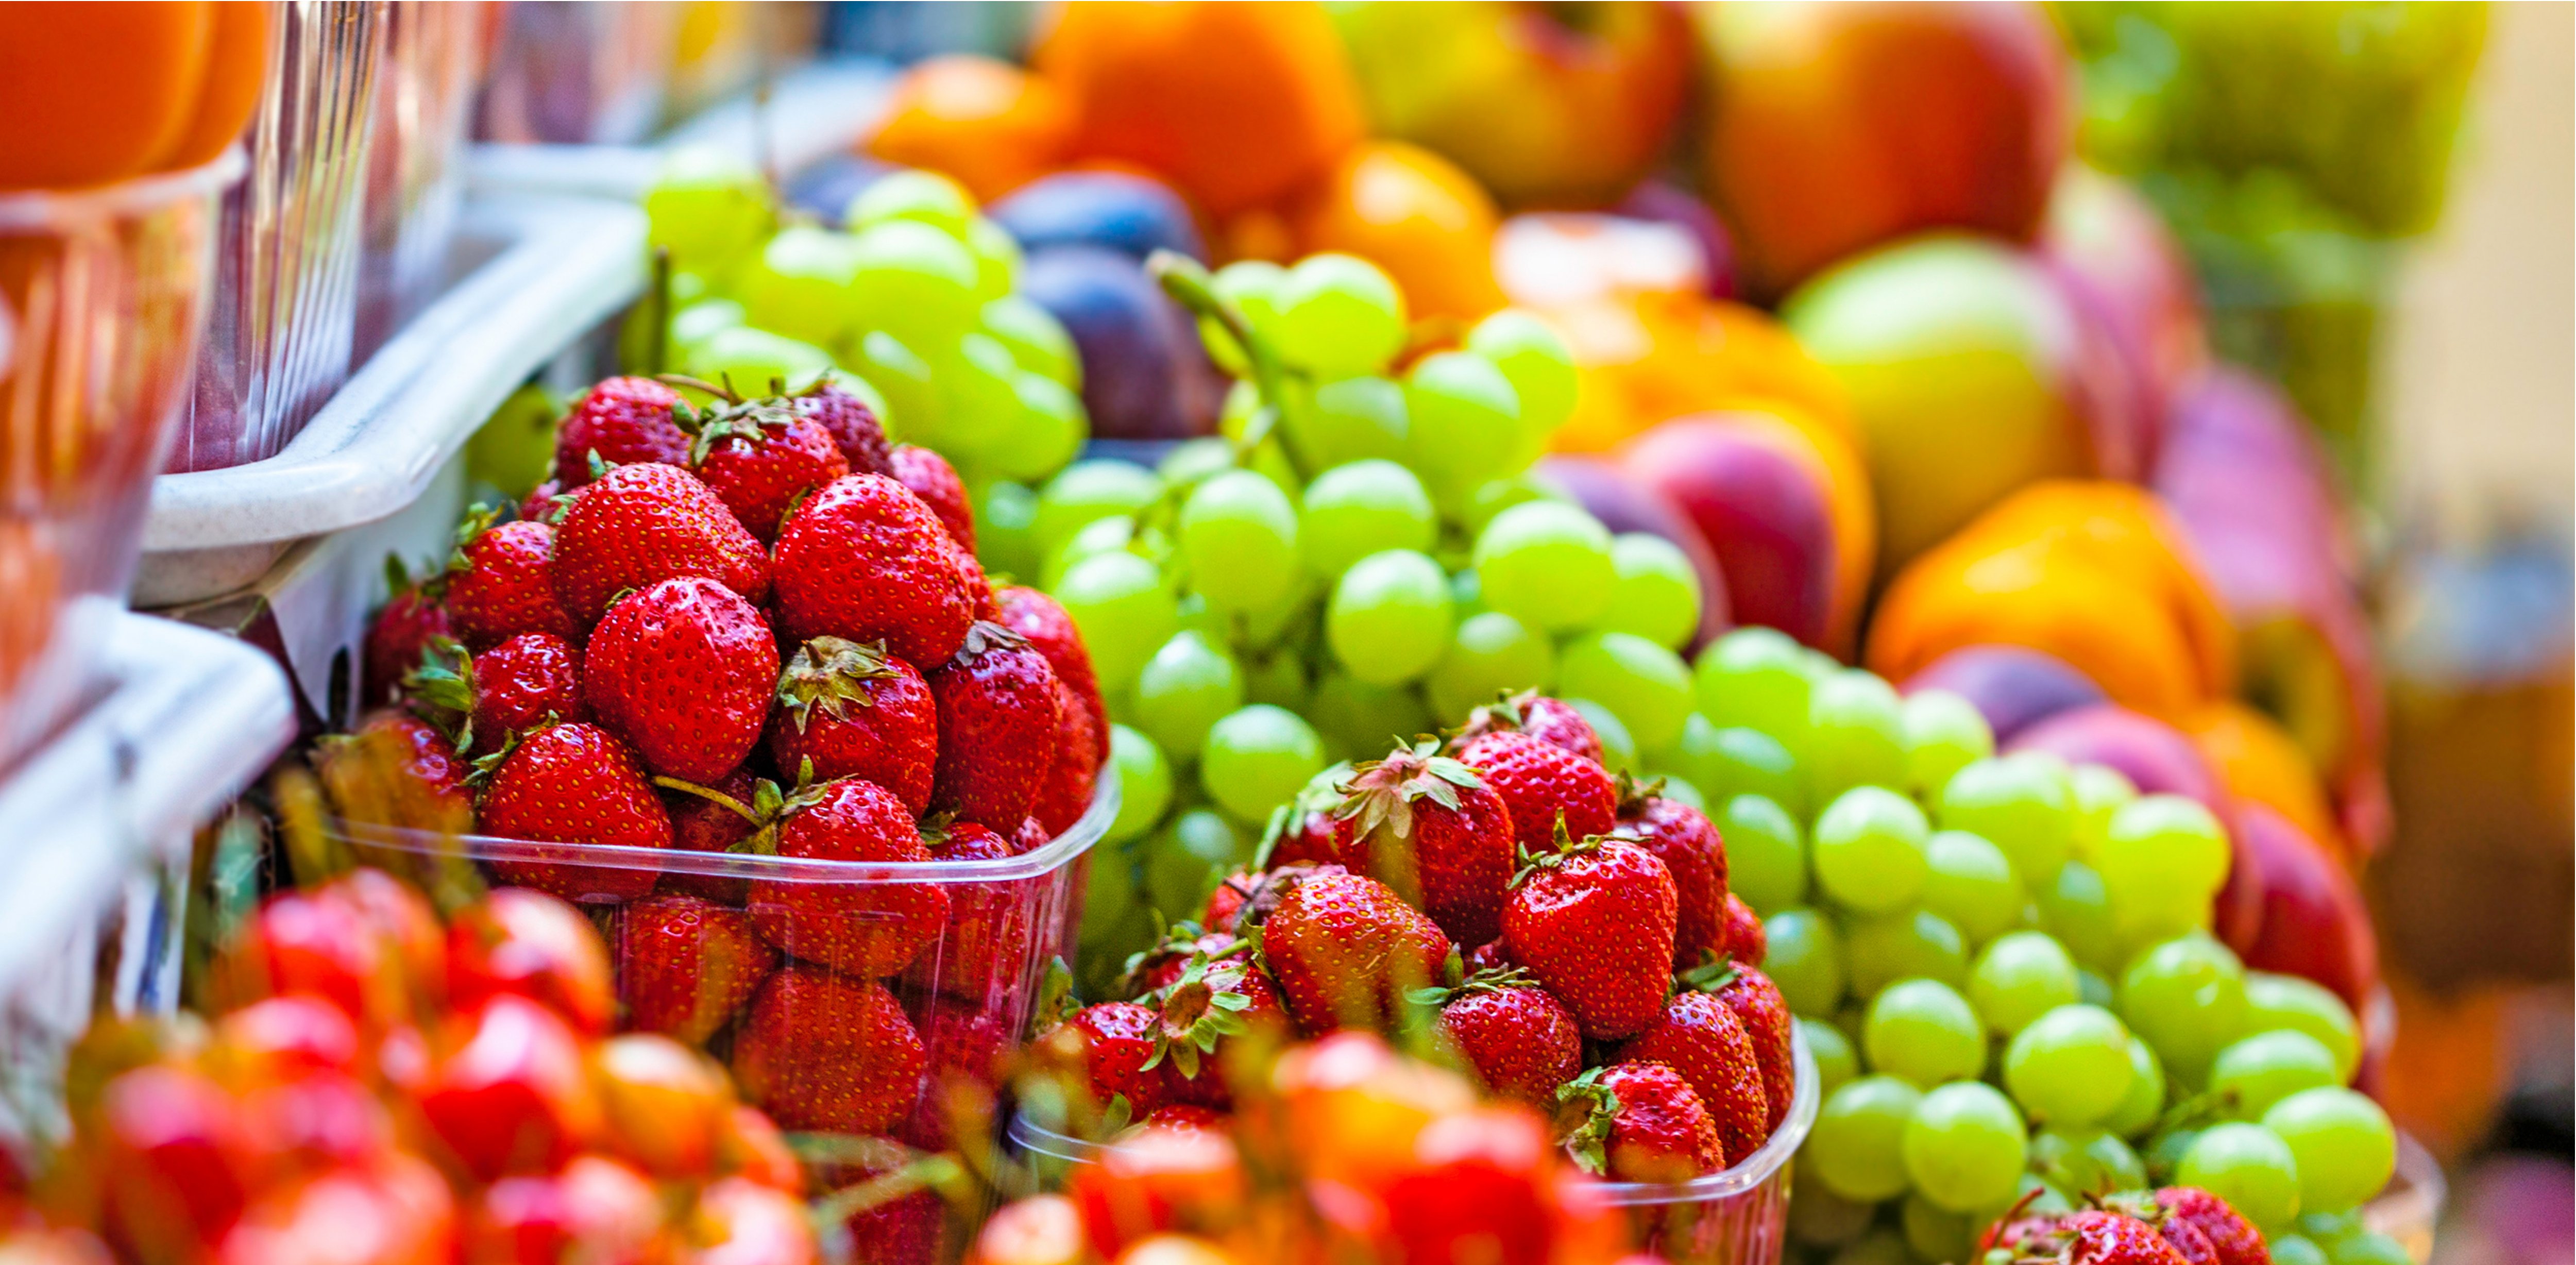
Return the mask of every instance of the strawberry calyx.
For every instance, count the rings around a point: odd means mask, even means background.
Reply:
[[[1720,992],[1741,977],[1736,962],[1714,950],[1703,950],[1703,963],[1678,974],[1675,981],[1680,988],[1713,994]]]
[[[655,775],[651,780],[655,785],[702,798],[734,812],[755,827],[753,831],[726,851],[775,856],[779,824],[787,818],[821,800],[823,787],[812,785],[810,759],[795,790],[784,792],[776,781],[764,778],[754,780],[752,797],[748,803],[716,789],[669,776]]]
[[[471,654],[454,637],[434,636],[424,644],[420,665],[405,672],[400,684],[411,701],[414,714],[444,735],[460,753],[472,747],[472,717],[476,695]]]
[[[845,705],[873,706],[873,695],[864,683],[898,676],[897,670],[889,664],[884,640],[862,643],[828,635],[815,637],[799,646],[778,679],[774,698],[801,735],[806,730],[812,711],[817,708],[834,720],[846,719]]]
[[[1477,737],[1493,732],[1519,732],[1526,726],[1525,707],[1539,696],[1536,690],[1515,691],[1505,689],[1498,690],[1492,702],[1481,704],[1471,710],[1466,723],[1445,733],[1448,751],[1456,752]]]
[[[1160,927],[1153,943],[1144,949],[1129,955],[1123,965],[1118,992],[1134,997],[1144,991],[1139,985],[1152,968],[1175,959],[1183,959],[1200,952],[1200,941],[1211,933],[1194,920],[1185,919]],[[1247,943],[1238,939],[1223,952],[1230,954],[1248,947]]]
[[[1347,762],[1342,762],[1307,781],[1289,803],[1273,808],[1252,860],[1252,868],[1257,871],[1268,868],[1270,859],[1280,843],[1314,812],[1336,813],[1344,802],[1353,770]]]
[[[462,779],[462,784],[468,788],[477,788],[487,784],[523,741],[523,734],[514,731],[506,733],[500,746],[492,751],[469,761],[469,770]]]
[[[1507,891],[1517,889],[1538,871],[1559,868],[1571,860],[1597,851],[1612,840],[1609,836],[1592,835],[1578,841],[1571,838],[1564,821],[1564,814],[1561,809],[1554,824],[1554,847],[1544,853],[1524,846],[1518,850],[1519,868],[1506,886]]]
[[[1641,814],[1649,801],[1661,797],[1667,779],[1659,776],[1641,781],[1625,769],[1614,775],[1615,815],[1623,820]]]
[[[1475,771],[1456,759],[1438,754],[1438,742],[1427,739],[1411,745],[1400,743],[1384,758],[1359,764],[1342,783],[1343,799],[1334,811],[1335,819],[1352,822],[1356,836],[1374,839],[1383,831],[1403,840],[1414,834],[1413,803],[1425,799],[1453,812],[1460,808],[1458,789],[1480,789],[1485,784]]]
[[[1204,953],[1195,953],[1180,977],[1161,991],[1155,1029],[1154,1050],[1139,1070],[1152,1070],[1168,1058],[1186,1078],[1196,1079],[1204,1055],[1212,1055],[1222,1037],[1239,1033],[1248,1027],[1242,1013],[1250,1008],[1252,1000],[1239,989],[1249,965],[1228,957],[1223,961]]]
[[[966,667],[985,654],[1004,649],[1025,648],[1030,644],[1026,637],[1002,624],[987,620],[977,620],[970,626],[960,648],[950,662],[955,666]]]
[[[1486,969],[1467,976],[1452,986],[1426,986],[1413,989],[1406,994],[1406,1000],[1420,1006],[1443,1008],[1455,1001],[1482,994],[1498,993],[1514,988],[1538,986],[1538,980],[1523,967],[1509,966]]]
[[[1560,1144],[1579,1167],[1596,1176],[1608,1172],[1607,1143],[1622,1106],[1615,1090],[1601,1080],[1605,1067],[1594,1067],[1558,1087],[1555,1094],[1559,1106],[1554,1127]]]
[[[2021,1224],[2022,1214],[2047,1191],[2043,1187],[2035,1186],[2023,1194],[2013,1205],[1991,1223],[1980,1237],[1978,1248],[1980,1257],[1999,1248],[2018,1248],[2018,1243],[2004,1243],[2003,1236]]]
[[[432,583],[443,583],[445,577],[470,571],[473,565],[464,550],[499,523],[502,506],[487,502],[477,504],[468,511],[456,530],[450,555],[441,573]]]

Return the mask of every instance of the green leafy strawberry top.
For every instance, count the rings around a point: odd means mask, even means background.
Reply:
[[[783,670],[776,687],[776,701],[801,735],[809,723],[811,712],[818,708],[834,720],[846,719],[846,705],[874,706],[874,696],[865,683],[898,676],[897,670],[888,663],[885,642],[881,639],[866,644],[831,636],[817,636],[799,647]]]
[[[1458,760],[1438,754],[1438,743],[1430,739],[1408,746],[1398,746],[1385,758],[1358,765],[1344,786],[1345,795],[1334,816],[1351,823],[1359,837],[1372,838],[1385,830],[1402,839],[1413,836],[1413,805],[1423,798],[1451,811],[1460,808],[1458,789],[1480,789],[1484,782],[1474,770]]]
[[[1561,1145],[1582,1169],[1597,1176],[1608,1171],[1607,1143],[1622,1106],[1615,1090],[1601,1079],[1607,1067],[1594,1067],[1558,1087],[1556,1093],[1559,1109],[1555,1128]]]
[[[1251,969],[1236,953],[1247,946],[1240,943],[1219,954],[1194,953],[1182,975],[1163,989],[1157,1014],[1154,1050],[1140,1070],[1152,1070],[1168,1057],[1186,1078],[1196,1079],[1203,1056],[1213,1054],[1221,1038],[1243,1032],[1248,1025],[1242,1013],[1250,1008],[1252,999],[1240,990],[1244,973]]]

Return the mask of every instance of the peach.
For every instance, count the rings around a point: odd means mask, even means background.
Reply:
[[[2116,705],[2103,704],[2061,712],[2023,730],[2003,748],[2009,753],[2033,751],[2057,755],[2071,764],[2092,763],[2106,765],[2123,774],[2142,793],[2183,795],[2224,814],[2230,803],[2222,782],[2189,738],[2168,724]]]
[[[1732,625],[1728,581],[1709,540],[1696,521],[1659,488],[1600,458],[1558,454],[1541,460],[1536,471],[1538,477],[1573,498],[1615,533],[1644,532],[1669,540],[1687,556],[1699,578],[1702,594],[1702,619],[1692,645],[1723,632]]]
[[[1769,414],[1731,411],[1681,418],[1652,428],[1620,450],[1618,464],[1634,481],[1659,491],[1686,515],[1706,540],[1727,580],[1730,612],[1737,622],[1775,627],[1809,645],[1830,650],[1847,649],[1857,604],[1843,579],[1866,568],[1856,560],[1866,543],[1846,534],[1837,514],[1836,492],[1812,437]]]
[[[2337,993],[2358,1013],[2365,1011],[2378,982],[2378,960],[2368,910],[2350,874],[2320,843],[2265,806],[2247,804],[2234,813],[2232,831],[2240,856],[2250,856],[2252,862],[2231,873],[2229,888],[2251,885],[2258,910],[2250,928],[2225,938],[2249,968],[2303,976]]]

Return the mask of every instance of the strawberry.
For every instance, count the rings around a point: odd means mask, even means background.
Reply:
[[[1059,697],[1052,669],[1026,639],[997,624],[978,622],[968,632],[954,658],[931,670],[927,679],[938,706],[939,736],[932,805],[968,819],[1017,823],[1028,811],[1056,755]]]
[[[886,652],[882,642],[863,644],[825,635],[798,646],[775,684],[776,710],[767,727],[767,746],[779,770],[796,771],[810,761],[816,780],[855,776],[894,791],[916,817],[928,811],[938,746],[938,717],[930,687],[913,664]]]
[[[732,1020],[779,964],[779,954],[757,934],[745,913],[688,895],[653,895],[626,906],[616,940],[619,986],[629,1009],[629,1024],[636,1030],[664,1033],[692,1045],[702,1044]]]
[[[1696,967],[1709,952],[1722,952],[1726,944],[1725,903],[1728,896],[1727,859],[1720,833],[1701,811],[1659,794],[1660,782],[1639,786],[1622,773],[1616,783],[1620,792],[1619,821],[1612,834],[1636,843],[1662,861],[1673,877],[1679,897],[1675,947],[1677,967]]]
[[[1230,1114],[1208,1107],[1191,1104],[1175,1104],[1159,1108],[1139,1122],[1144,1129],[1165,1132],[1177,1132],[1231,1138],[1233,1121]]]
[[[672,822],[675,850],[717,853],[735,852],[755,834],[764,819],[757,806],[759,781],[747,767],[737,769],[702,789],[715,791],[722,799],[700,793],[666,790],[662,796]],[[747,900],[748,879],[673,871],[664,873],[659,891],[693,895],[715,903],[740,909]]]
[[[1476,736],[1459,746],[1455,757],[1478,772],[1510,812],[1515,840],[1523,847],[1535,850],[1549,848],[1561,817],[1564,831],[1575,840],[1609,833],[1616,825],[1616,792],[1612,780],[1599,764],[1524,732],[1500,730]]]
[[[1311,1036],[1347,1027],[1384,1031],[1389,1026],[1406,991],[1440,981],[1452,947],[1439,926],[1382,882],[1330,865],[1301,870],[1260,924],[1262,951],[1301,1030]]]
[[[765,545],[773,541],[788,510],[812,490],[851,472],[830,431],[783,400],[765,400],[738,404],[693,418],[695,425],[687,466],[725,503],[742,526]]]
[[[1146,1116],[1170,1102],[1171,1086],[1177,1075],[1177,1068],[1156,1060],[1158,1020],[1155,1010],[1136,1002],[1110,1001],[1084,1007],[1066,1019],[1061,1028],[1071,1039],[1081,1061],[1094,1102],[1104,1108],[1121,1096],[1128,1101],[1130,1119]]]
[[[420,1115],[466,1171],[487,1182],[510,1172],[547,1171],[565,1162],[604,1127],[603,1109],[585,1062],[580,1037],[554,1013],[524,997],[498,994],[456,1019],[449,1053],[439,1062],[418,1100]]]
[[[954,543],[971,556],[976,544],[971,505],[961,478],[946,459],[931,449],[904,443],[891,449],[889,473],[933,511]]]
[[[1241,935],[1266,919],[1293,884],[1315,870],[1315,866],[1303,863],[1288,863],[1257,871],[1238,871],[1219,883],[1200,918],[1201,927]]]
[[[1505,949],[1568,1007],[1589,1039],[1610,1040],[1631,1036],[1654,1022],[1670,989],[1677,896],[1670,874],[1659,860],[1632,842],[1595,836],[1578,843],[1566,840],[1560,825],[1558,848],[1545,854],[1525,854],[1525,867],[1513,877],[1501,918]]]
[[[445,936],[443,948],[452,1007],[463,1008],[506,993],[542,1003],[587,1036],[605,1033],[617,1005],[610,962],[603,940],[583,912],[537,890],[505,887],[458,911]]]
[[[2148,1217],[2143,1219],[2155,1228],[2159,1236],[2191,1265],[2222,1265],[2216,1247],[2204,1232],[2193,1222],[2174,1218]]]
[[[478,654],[522,633],[549,633],[568,642],[580,635],[552,586],[555,528],[545,522],[524,520],[495,524],[491,507],[478,507],[459,529],[457,543],[444,572],[445,599],[457,637]]]
[[[976,615],[957,550],[930,509],[900,483],[881,475],[855,474],[833,481],[813,493],[787,518],[779,534],[774,559],[779,599],[790,634],[802,639],[828,635],[859,642],[882,641],[891,652],[916,664],[942,664],[958,651]]]
[[[1714,1120],[1686,1079],[1670,1066],[1653,1062],[1634,1062],[1590,1069],[1559,1087],[1561,1144],[1580,1167],[1619,1182],[1685,1183],[1725,1167],[1727,1158]]]
[[[1453,740],[1453,749],[1489,732],[1522,732],[1596,763],[1603,761],[1603,751],[1597,733],[1579,711],[1563,701],[1530,690],[1515,694],[1505,691],[1494,702],[1476,707]]]
[[[1470,974],[1486,971],[1514,969],[1519,965],[1511,959],[1507,946],[1499,937],[1467,952],[1463,960],[1464,969]]]
[[[947,1150],[953,1146],[961,1107],[968,1110],[968,1119],[989,1118],[1006,1067],[1004,1059],[1015,1047],[1003,1015],[975,1005],[963,1005],[935,996],[915,1002],[911,1015],[926,1048],[928,1063],[925,1093],[899,1134],[907,1143],[925,1150]]]
[[[775,879],[754,880],[748,902],[752,918],[764,937],[789,955],[861,977],[882,978],[900,973],[947,925],[951,901],[944,886],[922,883],[821,884]],[[775,829],[774,850],[778,856],[847,862],[924,862],[932,859],[903,804],[890,791],[856,778],[803,787],[787,797]]]
[[[1134,997],[1152,993],[1169,986],[1181,976],[1194,958],[1204,955],[1211,959],[1228,954],[1241,942],[1231,931],[1202,931],[1199,924],[1185,920],[1171,926],[1157,944],[1128,956],[1118,989]]]
[[[952,550],[951,558],[974,621],[999,622],[999,611],[989,578],[984,572],[980,563],[973,554],[961,548]]]
[[[1729,892],[1725,907],[1724,954],[1736,962],[1749,964],[1762,962],[1767,956],[1767,930],[1761,918],[1738,895]]]
[[[1515,866],[1511,818],[1501,799],[1462,762],[1435,754],[1437,745],[1427,740],[1415,747],[1397,746],[1383,759],[1358,765],[1343,784],[1347,795],[1336,810],[1336,851],[1425,911],[1454,942],[1481,944],[1499,933],[1504,892]]]
[[[2214,1193],[2195,1187],[2167,1186],[2154,1192],[2153,1201],[2164,1213],[2162,1225],[2169,1227],[2177,1223],[2191,1223],[2208,1242],[2221,1265],[2270,1265],[2270,1257],[2262,1234],[2240,1213]]]
[[[1217,1054],[1225,1038],[1261,1025],[1275,1032],[1286,1030],[1289,1018],[1274,984],[1240,952],[1223,957],[1194,954],[1178,977],[1155,994],[1155,1050],[1143,1069],[1168,1068],[1167,1102],[1223,1109],[1232,1105],[1231,1091],[1219,1070],[1207,1060]]]
[[[948,896],[947,924],[933,948],[914,957],[903,975],[909,985],[980,1004],[996,989],[1016,989],[1024,975],[1035,938],[1017,886],[1003,883],[964,883],[944,886]],[[929,859],[942,862],[996,861],[1017,854],[1013,842],[975,822],[956,822],[921,831]]]
[[[2126,1214],[2100,1209],[2084,1209],[2062,1217],[2042,1235],[2025,1235],[2016,1246],[2016,1255],[2042,1253],[2071,1265],[2185,1265],[2185,1258],[2150,1225]]]
[[[1794,1093],[1793,1024],[1790,1009],[1775,984],[1756,967],[1743,962],[1718,959],[1679,978],[1680,987],[1713,995],[1737,1017],[1749,1037],[1763,1084],[1766,1110],[1765,1134],[1777,1128],[1788,1112]]]
[[[596,724],[572,722],[539,729],[485,758],[492,771],[479,805],[479,829],[490,835],[541,842],[603,844],[645,849],[667,849],[673,840],[669,818],[633,749]],[[496,859],[491,866],[504,881],[547,891],[573,900],[600,895],[619,901],[641,896],[652,887],[658,871],[649,867],[622,868],[521,859]]]
[[[421,667],[406,675],[404,688],[442,724],[461,716],[455,735],[459,750],[494,749],[512,736],[549,724],[591,719],[584,704],[579,651],[552,633],[533,632],[517,635],[467,660],[456,642],[435,646]]]
[[[1654,1022],[1616,1049],[1611,1061],[1620,1063],[1648,1061],[1670,1065],[1689,1082],[1716,1122],[1729,1162],[1740,1163],[1768,1140],[1770,1111],[1754,1041],[1732,1008],[1709,994],[1687,989],[1675,995]]]
[[[519,521],[537,522],[552,526],[559,523],[562,513],[578,489],[566,489],[560,481],[549,478],[530,490],[521,500],[517,508]]]
[[[872,473],[891,476],[896,474],[881,421],[865,399],[826,376],[792,400],[799,412],[818,423],[832,439],[843,456],[850,473]]]
[[[733,1072],[745,1095],[786,1130],[844,1133],[879,1133],[906,1117],[917,1104],[928,1059],[921,1039],[895,997],[879,983],[847,977],[819,967],[791,963],[773,974],[756,995],[737,1036],[732,1057]]]
[[[1336,820],[1329,809],[1299,808],[1294,804],[1273,812],[1276,830],[1265,836],[1270,848],[1265,859],[1275,864],[1313,863],[1347,864],[1347,860],[1340,850]]]
[[[1052,841],[1053,837],[1039,820],[1033,816],[1023,818],[1013,832],[1012,837],[1016,854],[1024,854],[1042,848]]]
[[[1524,971],[1500,968],[1471,974],[1457,989],[1424,989],[1412,1000],[1438,1008],[1435,1033],[1475,1074],[1490,1093],[1545,1108],[1555,1104],[1557,1089],[1581,1071],[1581,1034],[1571,1014]]]
[[[601,619],[586,647],[584,694],[600,724],[632,742],[655,773],[697,783],[718,780],[742,763],[760,739],[777,686],[779,667],[775,642],[757,607],[719,583],[699,576],[664,579],[619,600]]]
[[[1095,730],[1079,696],[1060,678],[1055,679],[1057,721],[1053,761],[1048,765],[1028,814],[1052,837],[1071,829],[1091,805],[1103,752],[1094,740]]]
[[[444,733],[410,713],[386,709],[369,714],[351,734],[327,736],[317,742],[316,771],[339,815],[348,822],[461,834],[473,829],[473,799],[466,783],[470,768]]]
[[[1059,679],[1069,686],[1082,702],[1084,713],[1093,730],[1096,748],[1105,753],[1109,746],[1109,722],[1089,654],[1067,611],[1048,594],[1026,586],[1002,585],[992,589],[996,607],[995,620],[1024,637],[1046,658]]]
[[[559,425],[553,475],[566,490],[592,482],[592,456],[614,467],[643,463],[681,464],[686,460],[689,440],[676,421],[676,413],[687,406],[677,391],[649,378],[628,376],[603,380],[582,397]]]
[[[677,466],[652,464],[618,467],[584,491],[564,514],[555,537],[554,588],[566,612],[583,628],[597,622],[618,595],[668,578],[693,576],[712,580],[755,604],[767,598],[771,569],[758,541],[742,528],[719,498],[695,477]]]
[[[947,1207],[936,1190],[922,1187],[905,1173],[913,1158],[903,1146],[888,1139],[869,1139],[885,1148],[868,1163],[830,1162],[818,1165],[817,1186],[828,1196],[841,1195],[879,1181],[898,1184],[908,1193],[875,1194],[842,1219],[847,1238],[847,1260],[879,1265],[935,1265],[947,1257]]]
[[[421,665],[434,640],[454,636],[452,618],[434,586],[411,584],[398,557],[388,556],[386,569],[391,597],[370,624],[363,640],[360,706],[371,707],[397,702],[405,674]]]

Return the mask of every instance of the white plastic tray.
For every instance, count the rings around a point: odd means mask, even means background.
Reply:
[[[167,606],[233,592],[263,575],[295,542],[387,518],[416,500],[490,412],[537,369],[638,296],[646,283],[644,219],[635,207],[601,199],[509,197],[469,201],[460,228],[459,259],[480,263],[376,353],[284,450],[269,459],[228,469],[163,475],[154,482],[134,600],[139,607]]]

